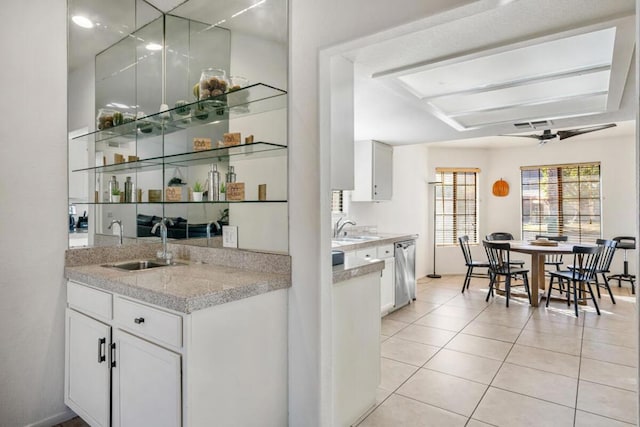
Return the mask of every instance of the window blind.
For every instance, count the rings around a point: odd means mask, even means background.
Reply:
[[[332,191],[331,211],[334,212],[343,212],[343,191],[339,190],[337,191]]]
[[[436,168],[437,180],[442,184],[435,184],[435,214],[436,244],[441,246],[458,244],[458,237],[465,235],[469,236],[469,243],[478,243],[478,232],[477,175],[480,169],[466,168]]]
[[[522,235],[525,240],[533,240],[536,235],[562,235],[567,236],[569,241],[576,243],[588,242],[592,243],[601,236],[601,205],[600,182],[600,162],[588,163],[521,167],[522,223]]]

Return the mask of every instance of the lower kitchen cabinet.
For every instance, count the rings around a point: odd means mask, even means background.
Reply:
[[[376,258],[385,260],[385,267],[382,273],[381,282],[381,315],[383,316],[392,311],[395,305],[395,269],[394,244],[384,244],[376,247]]]
[[[113,426],[140,426],[169,427],[181,425],[181,359],[180,355],[143,340],[120,330],[116,328],[113,333],[113,343],[115,347],[112,352],[113,380]]]
[[[157,427],[254,426],[279,427],[287,424],[287,291],[282,289],[187,313],[179,313],[70,281],[67,292],[65,362],[65,403],[91,426],[104,427],[129,427],[152,426]]]
[[[111,339],[111,327],[71,309],[66,309],[66,332],[65,403],[92,426],[103,427],[110,427],[110,368],[109,347]]]

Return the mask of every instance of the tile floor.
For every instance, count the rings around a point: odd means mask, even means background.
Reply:
[[[624,426],[635,425],[637,409],[637,327],[635,298],[628,287],[613,286],[617,304],[613,305],[608,296],[600,298],[601,316],[597,316],[592,305],[581,306],[579,319],[562,301],[552,301],[549,308],[529,306],[525,299],[512,299],[508,309],[502,296],[485,301],[488,280],[473,278],[470,290],[461,295],[462,276],[445,276],[441,279],[423,279],[418,282],[417,299],[414,303],[383,318],[381,332],[382,372],[376,407],[358,423],[359,427],[412,426]]]

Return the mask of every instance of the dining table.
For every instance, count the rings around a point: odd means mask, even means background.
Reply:
[[[563,242],[557,242],[557,246],[553,246],[533,244],[529,241],[515,240],[511,240],[504,242],[510,244],[510,251],[527,254],[531,255],[531,279],[530,283],[531,305],[535,307],[539,306],[540,299],[544,294],[546,288],[545,277],[545,255],[556,254],[569,254],[573,253],[573,248],[576,244]]]

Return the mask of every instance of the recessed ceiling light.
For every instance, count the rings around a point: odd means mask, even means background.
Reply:
[[[155,43],[149,43],[144,47],[148,50],[153,51],[157,51],[162,49],[162,45]]]
[[[94,24],[91,20],[83,16],[79,15],[76,15],[72,17],[72,21],[77,25],[83,28],[93,28]]]

